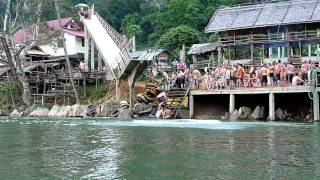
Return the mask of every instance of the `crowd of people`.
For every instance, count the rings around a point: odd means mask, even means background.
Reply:
[[[207,67],[202,70],[188,68],[183,61],[179,61],[174,60],[173,65],[174,70],[170,78],[167,74],[165,78],[169,81],[172,88],[180,88],[185,89],[189,88],[194,89],[219,90],[223,89],[246,88],[271,87],[299,86],[308,84],[310,77],[310,71],[313,69],[319,70],[315,63],[308,61],[304,62],[301,66],[296,66],[292,63],[284,64],[279,60],[275,62],[258,66],[253,66],[253,65],[245,67],[241,64],[230,66],[223,65],[212,67]]]

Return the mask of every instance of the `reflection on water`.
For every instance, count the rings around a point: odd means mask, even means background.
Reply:
[[[121,121],[66,119],[62,120],[12,119],[0,119],[0,175],[1,179],[115,179],[320,179],[320,127],[312,124],[262,123],[203,121],[182,120],[178,121]]]

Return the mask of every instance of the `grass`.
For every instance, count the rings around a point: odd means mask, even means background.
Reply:
[[[96,101],[104,97],[105,97],[108,92],[109,88],[109,85],[107,84],[99,84],[98,86],[94,85],[87,85],[86,88],[86,96],[84,96],[84,86],[80,86],[79,89],[79,94],[82,102],[91,102]]]

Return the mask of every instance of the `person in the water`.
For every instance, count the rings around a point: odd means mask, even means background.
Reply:
[[[167,107],[165,103],[163,102],[159,104],[159,108],[156,114],[156,119],[169,119],[171,118],[173,114],[171,110],[168,108]]]

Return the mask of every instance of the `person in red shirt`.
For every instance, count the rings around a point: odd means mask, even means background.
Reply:
[[[244,71],[244,70],[241,64],[238,64],[237,73],[236,71],[237,79],[237,87],[242,87],[243,85]]]

